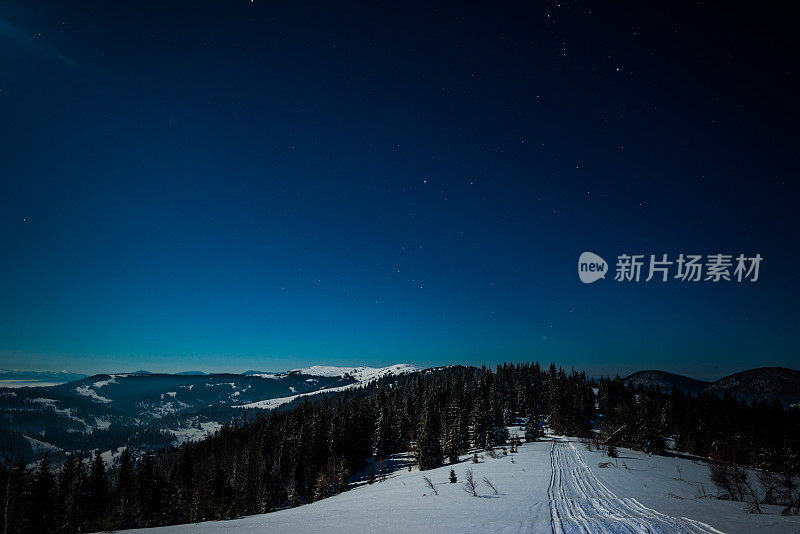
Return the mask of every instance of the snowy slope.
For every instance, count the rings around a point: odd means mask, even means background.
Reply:
[[[557,534],[576,532],[651,532],[685,534],[716,534],[722,532],[705,523],[681,516],[669,516],[644,506],[634,497],[620,497],[603,484],[586,463],[573,442],[565,439],[556,439],[551,443],[550,454],[552,476],[548,490],[553,532]]]
[[[312,392],[262,400],[242,405],[233,406],[233,408],[258,409],[273,409],[292,402],[304,396],[333,393],[357,387],[376,379],[419,371],[419,369],[409,364],[397,364],[382,368],[360,367],[346,367],[316,366],[290,371],[289,374],[295,374],[333,378],[354,378],[357,382],[341,386],[317,390]]]
[[[352,384],[330,388],[318,390],[312,392],[293,395],[284,397],[274,398],[254,402],[242,405],[237,405],[231,407],[233,408],[256,409],[273,409],[292,402],[304,396],[311,396],[319,394],[328,394],[347,390],[362,385],[360,382]]]
[[[597,463],[609,460],[603,453],[589,452],[578,441],[561,439],[558,444],[547,441],[523,445],[519,453],[492,459],[486,457],[474,465],[465,457],[455,468],[459,481],[455,484],[447,483],[450,465],[424,472],[399,470],[383,482],[360,486],[336,496],[296,508],[234,520],[139,530],[152,534],[202,533],[284,533],[419,532],[515,532],[549,533],[554,532],[664,532],[788,533],[800,531],[800,518],[780,518],[775,507],[768,507],[766,515],[747,515],[742,504],[696,498],[696,486],[702,484],[712,492],[707,467],[684,459],[653,457],[621,449],[619,467],[599,468]],[[488,477],[500,491],[497,496],[482,482],[478,488],[478,499],[463,491],[464,474],[469,467],[478,481]],[[434,496],[423,480],[425,474],[435,483],[439,494]],[[678,464],[682,474],[678,480]]]
[[[360,382],[366,382],[388,376],[392,376],[419,371],[420,369],[410,364],[397,364],[390,366],[381,368],[361,367],[313,366],[301,369],[290,371],[296,373],[314,376],[333,377],[340,377],[349,376]]]

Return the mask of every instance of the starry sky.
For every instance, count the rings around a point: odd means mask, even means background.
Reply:
[[[288,369],[307,365],[476,364],[537,360],[609,375],[654,367],[708,379],[763,365],[800,366],[797,185],[798,117],[796,44],[789,16],[776,7],[737,11],[721,2],[676,2],[653,7],[640,2],[448,3],[322,3],[223,0],[183,2],[0,2],[0,368],[67,369],[75,372]],[[616,282],[611,275],[590,285],[579,282],[576,261],[582,251],[596,252],[613,267],[619,254],[762,254],[758,282]]]

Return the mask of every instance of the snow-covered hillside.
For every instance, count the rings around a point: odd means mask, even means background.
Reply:
[[[598,467],[609,460],[602,452],[588,452],[581,443],[568,438],[550,440],[523,445],[518,453],[492,459],[485,455],[476,465],[466,456],[455,467],[458,483],[448,482],[450,465],[424,472],[401,469],[391,474],[387,480],[369,485],[362,481],[359,486],[336,496],[296,508],[234,520],[138,530],[152,534],[202,533],[253,533],[450,532],[574,532],[747,533],[758,532],[787,533],[800,531],[800,517],[777,517],[778,507],[767,507],[764,515],[747,514],[742,503],[697,498],[699,488],[712,491],[707,466],[690,460],[646,455],[623,449],[619,460],[607,467]],[[464,491],[463,482],[469,468],[478,482],[477,498]],[[436,487],[438,496],[426,485],[423,476],[429,477]],[[496,495],[484,481],[488,479],[499,491]]]
[[[304,396],[333,393],[360,386],[371,381],[389,376],[395,376],[420,371],[415,366],[408,364],[397,364],[382,368],[360,367],[346,367],[316,366],[290,371],[289,374],[296,374],[329,378],[353,378],[357,382],[346,385],[317,390],[311,393],[305,393],[282,397],[272,398],[241,405],[233,406],[234,408],[257,409],[273,409],[292,402]]]
[[[201,374],[193,373],[165,374],[144,372],[96,375],[50,387],[0,388],[0,437],[7,442],[10,432],[18,432],[28,438],[21,442],[25,456],[36,461],[46,450],[50,451],[56,464],[65,458],[63,450],[108,450],[126,444],[139,451],[200,439],[242,415],[235,407],[245,405],[250,408],[270,409],[290,402],[300,395],[323,390],[331,392],[362,384],[370,377],[402,372],[402,365],[372,370],[363,367],[357,378],[345,372],[309,375],[298,372],[234,374]]]
[[[396,364],[391,366],[379,368],[365,367],[346,367],[324,366],[313,366],[301,369],[290,371],[294,373],[304,374],[313,376],[336,377],[342,377],[349,376],[360,382],[366,382],[388,376],[392,376],[419,371],[420,369],[410,364]]]

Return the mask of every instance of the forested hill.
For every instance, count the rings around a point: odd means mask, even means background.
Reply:
[[[137,459],[126,450],[109,474],[98,455],[86,466],[81,458],[70,457],[56,476],[45,458],[33,472],[18,458],[14,468],[6,465],[0,475],[0,499],[9,486],[8,532],[74,532],[191,522],[260,513],[322,499],[347,489],[349,476],[366,465],[367,458],[373,457],[380,471],[383,459],[396,452],[413,451],[418,468],[425,470],[448,463],[464,452],[514,444],[517,439],[538,440],[545,424],[556,434],[591,437],[610,449],[621,445],[658,454],[664,450],[669,436],[681,451],[723,460],[733,453],[738,462],[793,476],[800,474],[796,453],[800,448],[800,411],[773,404],[746,405],[733,398],[706,393],[696,397],[631,387],[619,379],[593,382],[585,374],[531,364],[499,366],[494,372],[484,368],[452,367],[383,378],[366,385],[297,404],[291,408],[228,425],[203,441],[165,448]],[[508,436],[507,426],[519,417],[527,421],[523,436]]]
[[[696,394],[704,392],[711,392],[721,396],[728,394],[751,403],[757,403],[763,400],[769,402],[776,400],[786,406],[790,406],[800,403],[800,370],[777,367],[761,367],[740,372],[712,381],[700,380],[659,370],[640,371],[632,374],[624,379],[626,383],[633,386],[654,387],[667,391],[677,388],[685,393]]]
[[[195,372],[172,374],[143,372],[96,375],[49,387],[0,388],[0,443],[15,442],[15,448],[31,460],[38,460],[46,450],[55,464],[62,464],[67,451],[105,451],[107,460],[113,452],[127,445],[137,452],[198,439],[241,417],[241,407],[269,409],[291,403],[300,395],[339,390],[381,377],[417,371],[412,365],[400,364],[382,368],[351,368],[317,367],[277,373],[251,371],[243,374],[206,374]]]

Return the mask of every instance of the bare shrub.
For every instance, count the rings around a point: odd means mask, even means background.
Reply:
[[[747,467],[738,464],[735,446],[730,445],[716,449],[711,459],[710,472],[710,478],[720,492],[719,499],[743,502],[750,504],[747,512],[761,514],[760,501],[751,482]]]
[[[466,481],[464,484],[464,490],[468,493],[475,497],[479,496],[478,495],[476,490],[479,484],[474,479],[473,473],[471,469],[467,469],[466,474]]]
[[[699,499],[710,499],[714,498],[714,496],[707,493],[705,489],[704,485],[701,484],[701,485],[697,487],[696,494],[696,498]]]
[[[495,486],[488,478],[484,477],[483,479],[483,483],[487,485],[488,487],[492,489],[495,495],[498,495],[498,491]]]
[[[435,486],[434,484],[428,476],[423,476],[424,481],[428,487],[432,490],[435,495],[438,495],[438,491]]]
[[[785,507],[780,513],[781,516],[800,515],[800,494],[797,499],[792,503]]]

